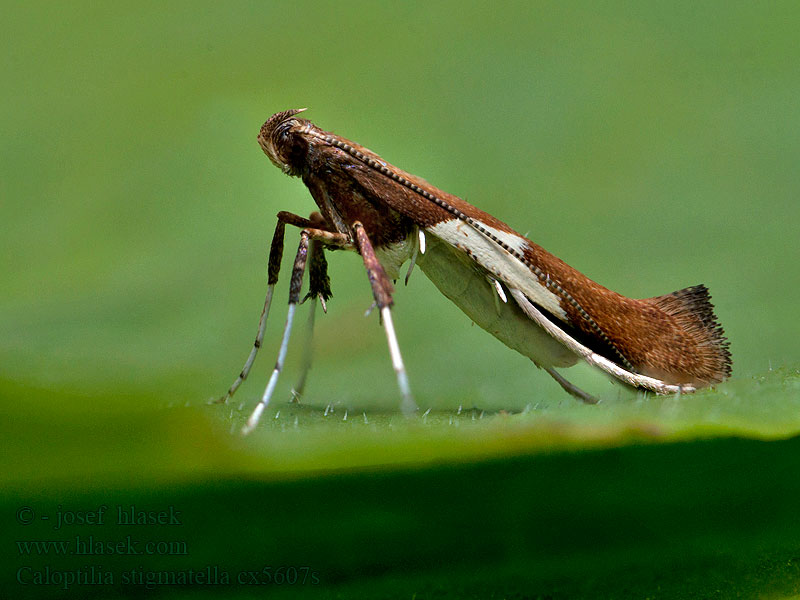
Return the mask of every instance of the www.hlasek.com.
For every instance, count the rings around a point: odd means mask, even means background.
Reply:
[[[277,567],[267,566],[254,570],[244,570],[232,573],[216,565],[211,565],[198,569],[170,570],[146,570],[142,567],[126,569],[119,573],[104,569],[98,564],[75,569],[63,570],[54,569],[49,566],[38,568],[27,566],[20,567],[16,573],[17,582],[22,585],[40,585],[57,587],[66,591],[75,586],[102,585],[142,586],[148,589],[153,589],[160,586],[189,586],[244,585],[273,585],[277,586],[318,585],[320,581],[319,573],[307,566],[285,566]]]
[[[149,540],[143,541],[136,539],[129,535],[117,540],[106,540],[96,538],[92,535],[76,535],[74,539],[60,540],[28,540],[16,541],[19,555],[34,555],[38,556],[55,555],[61,556],[72,555],[102,556],[107,555],[160,555],[164,556],[175,555],[188,555],[188,548],[185,540]]]

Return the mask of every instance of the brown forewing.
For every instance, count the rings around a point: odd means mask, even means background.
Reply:
[[[544,249],[520,235],[503,222],[461,199],[433,186],[423,179],[394,167],[366,148],[337,136],[338,139],[440,199],[467,216],[500,231],[513,234],[527,242],[523,258],[555,282],[575,300],[638,371],[675,383],[706,383],[720,381],[730,369],[726,351],[712,348],[705,328],[687,328],[682,320],[665,310],[653,299],[632,299],[612,291],[595,282]],[[332,135],[315,128],[317,136],[307,136],[308,150],[304,180],[323,211],[327,210],[320,198],[327,193],[346,222],[362,221],[376,247],[404,239],[413,225],[428,227],[456,218],[453,214],[342,150],[319,139],[319,134]],[[598,337],[595,329],[572,303],[561,301],[570,323],[590,339]],[[613,352],[601,352],[602,353],[612,360],[618,359]]]

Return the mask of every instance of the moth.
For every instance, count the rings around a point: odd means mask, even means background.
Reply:
[[[320,210],[305,218],[290,212],[279,212],[269,254],[267,293],[254,345],[240,374],[221,401],[227,401],[247,377],[261,343],[281,262],[286,224],[300,228],[300,241],[292,268],[288,311],[278,357],[265,391],[243,430],[246,434],[256,426],[273,393],[284,362],[304,274],[308,266],[312,313],[317,298],[324,307],[331,294],[324,251],[338,249],[356,251],[362,258],[386,335],[405,413],[416,410],[392,320],[393,284],[407,261],[406,283],[415,265],[474,322],[508,346],[526,356],[555,379],[566,392],[589,404],[598,399],[569,382],[557,371],[583,360],[625,385],[662,394],[685,393],[726,380],[732,371],[729,344],[717,319],[707,288],[702,284],[652,298],[632,299],[603,287],[486,212],[390,164],[369,149],[325,130],[298,116],[305,108],[275,113],[261,128],[257,141],[272,163],[288,175],[302,179]],[[306,358],[298,389],[302,389],[309,362]]]

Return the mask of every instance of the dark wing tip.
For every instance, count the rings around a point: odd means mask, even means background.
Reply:
[[[696,374],[709,383],[718,383],[730,377],[732,370],[732,360],[729,348],[730,344],[715,313],[709,292],[705,285],[700,284],[650,299],[650,301],[675,319],[680,328],[695,341],[696,355]]]

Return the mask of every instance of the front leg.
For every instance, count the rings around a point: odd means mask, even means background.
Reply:
[[[408,380],[392,320],[391,313],[393,287],[375,253],[374,249],[362,224],[358,221],[353,225],[356,245],[362,257],[372,289],[376,304],[380,311],[381,318],[386,332],[390,354],[402,397],[402,411],[407,415],[415,413],[418,408],[412,397]]]
[[[300,294],[307,261],[310,240],[320,240],[327,244],[345,248],[353,246],[350,236],[346,234],[335,233],[310,227],[302,230],[299,245],[295,259],[290,282],[289,305],[287,316],[278,356],[273,371],[261,400],[256,406],[242,431],[243,435],[250,433],[257,425],[272,396],[279,376],[283,368],[287,351],[296,308],[300,301]]]
[[[352,248],[352,242],[349,237],[329,231],[323,217],[318,213],[312,213],[308,219],[286,211],[282,211],[277,214],[277,222],[271,243],[268,261],[268,283],[266,295],[258,326],[257,333],[253,346],[244,366],[237,377],[224,396],[215,401],[221,403],[227,403],[247,377],[251,369],[262,343],[271,304],[274,288],[277,282],[282,259],[286,224],[307,229],[311,232],[317,232],[315,238],[334,246],[341,245]],[[330,289],[318,284],[316,288],[323,303],[330,295]],[[319,273],[319,268],[312,268],[312,272]],[[317,275],[316,280],[321,276]]]

